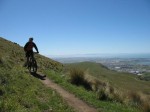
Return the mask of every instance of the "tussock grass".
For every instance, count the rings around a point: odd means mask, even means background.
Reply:
[[[70,70],[70,81],[72,84],[81,85],[84,81],[85,80],[84,77],[84,71],[83,71],[79,69],[74,69],[76,68]]]
[[[140,110],[143,110],[144,112],[148,112],[150,107],[149,105],[150,97],[149,99],[150,91],[150,82],[148,81],[141,80],[137,79],[137,76],[127,73],[123,73],[110,70],[102,65],[97,63],[87,62],[83,62],[79,63],[67,64],[65,66],[68,68],[79,68],[85,71],[88,71],[88,73],[86,73],[85,77],[90,77],[85,79],[89,82],[92,88],[92,91],[96,92],[97,98],[101,100],[103,99],[105,101],[118,102],[125,105],[129,105],[135,107],[136,107]],[[134,91],[135,95],[133,94],[128,94],[131,92],[129,91]],[[148,76],[149,76],[149,74],[145,74]]]
[[[145,112],[150,112],[150,106],[149,101],[145,101],[147,102],[143,102],[141,106],[141,109]]]
[[[80,63],[67,64],[65,65],[67,68],[71,68],[71,67],[75,68],[79,68],[84,70],[84,71],[88,70],[89,75],[90,75],[96,78],[96,79],[100,79],[102,81],[111,83],[109,84],[114,87],[122,90],[129,91],[142,92],[148,95],[150,95],[150,83],[149,81],[145,81],[137,79],[137,77],[138,76],[127,73],[118,72],[107,69],[102,65],[99,63],[86,62],[82,62]]]
[[[96,91],[90,90],[85,89],[83,85],[78,86],[74,84],[70,84],[70,81],[68,81],[69,77],[68,78],[69,74],[68,75],[61,73],[53,71],[46,71],[46,73],[48,76],[49,77],[56,83],[57,83],[67,90],[71,93],[75,94],[74,95],[88,103],[89,105],[93,105],[96,108],[101,112],[141,112],[141,111],[134,107],[129,106],[131,105],[126,105],[119,103],[115,101],[106,100],[102,100],[98,99],[98,97]],[[87,80],[88,77],[91,82],[93,80],[85,74],[85,77],[83,77]]]
[[[145,98],[145,95],[143,93],[139,93],[131,91],[127,93],[126,94],[126,98],[124,98],[124,103],[130,105],[137,107],[145,112],[150,112],[150,108],[149,99],[148,100],[146,96]]]
[[[122,91],[111,86],[110,85],[108,82],[104,83],[106,82],[101,82],[101,81],[97,79],[93,79],[95,80],[90,82],[88,81],[86,81],[93,85],[90,86],[94,86],[93,91],[95,91],[98,99],[101,100],[109,101],[118,102],[120,103],[129,105],[139,108],[139,109],[144,111],[145,112],[149,112],[150,108],[150,106],[149,101],[145,98],[148,98],[142,93],[134,92],[132,91],[128,92]]]
[[[72,69],[70,69],[70,81],[71,83],[76,85],[78,86],[80,85],[84,87],[85,89],[93,91],[96,93],[97,99],[102,100],[107,100],[112,101],[110,100],[120,101],[121,103],[120,98],[116,92],[115,94],[115,91],[113,87],[108,84],[110,83],[106,82],[103,82],[95,78],[90,75],[89,74],[88,72],[80,69],[74,68]]]
[[[110,82],[104,82],[91,76],[88,72],[81,69],[75,68],[71,69],[70,70],[70,82],[73,84],[78,85],[76,86],[82,85],[86,90],[90,90],[95,92],[98,100],[107,101],[118,102],[123,104],[132,106],[137,107],[141,110],[145,111],[143,112],[148,112],[150,107],[147,101],[142,98],[143,96],[144,98],[144,94],[138,94],[140,93],[129,91],[131,92],[122,91],[119,89],[113,87],[108,83]]]
[[[142,100],[140,95],[138,93],[131,91],[129,93],[128,91],[127,98],[125,99],[129,100],[127,102],[132,105],[136,106],[140,106],[142,104]]]
[[[76,69],[74,68],[70,70],[70,81],[71,83],[76,85],[79,86],[81,85],[82,86],[88,90],[91,90],[91,86],[89,82],[87,82],[89,81],[85,79],[85,72],[82,70],[80,69]]]

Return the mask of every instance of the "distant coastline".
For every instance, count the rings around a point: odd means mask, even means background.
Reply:
[[[149,73],[150,71],[150,54],[132,54],[123,53],[121,54],[90,54],[74,56],[66,57],[58,57],[52,58],[57,61],[65,64],[70,63],[88,62],[91,62],[100,63],[112,70],[115,70],[121,72],[127,72],[135,74],[140,74],[140,75],[144,73]]]
[[[110,53],[107,53],[103,54],[81,54],[67,55],[48,55],[48,57],[53,58],[93,58],[91,57],[96,58],[150,58],[150,53],[122,53],[114,54]]]

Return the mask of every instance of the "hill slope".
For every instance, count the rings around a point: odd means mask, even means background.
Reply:
[[[55,112],[59,111],[64,112],[73,112],[74,110],[66,104],[62,98],[56,93],[52,90],[46,87],[36,78],[29,74],[29,73],[27,69],[22,67],[24,63],[25,60],[23,48],[17,44],[0,37],[0,112],[11,112],[9,111],[16,112],[49,112],[51,111]],[[62,67],[62,64],[47,58],[43,56],[37,55],[36,56],[36,57],[39,67],[38,71],[46,70],[51,69],[55,71],[61,71]]]
[[[67,67],[70,68],[74,67],[82,69],[85,71],[88,71],[90,75],[91,75],[97,78],[106,82],[109,82],[111,85],[116,87],[117,88],[122,89],[126,91],[130,91],[131,89],[131,91],[142,92],[148,95],[150,95],[150,81],[148,81],[138,80],[137,76],[129,73],[118,72],[107,69],[108,68],[98,63],[88,62],[82,62],[80,63],[66,64]]]
[[[23,48],[24,47],[19,46],[17,43],[9,41],[1,37],[0,38],[0,63],[9,67],[12,65],[16,64],[22,66],[25,61],[25,54]],[[36,59],[37,59],[39,70],[48,69],[52,69],[56,71],[61,71],[63,66],[61,63],[55,61],[40,55],[35,54]]]
[[[77,85],[82,86],[93,91],[97,94],[97,98],[100,99],[100,102],[106,101],[112,101],[112,105],[113,103],[115,106],[115,102],[120,102],[123,104],[128,105],[128,107],[127,106],[125,110],[120,110],[124,108],[124,107],[119,108],[116,110],[115,110],[118,104],[117,103],[114,109],[113,107],[113,111],[126,111],[130,111],[128,112],[134,111],[130,106],[136,107],[140,109],[138,110],[134,110],[136,111],[136,112],[142,110],[140,111],[148,112],[150,111],[150,107],[149,103],[150,97],[150,82],[148,81],[143,81],[138,79],[137,76],[127,73],[123,73],[110,70],[106,67],[98,63],[88,62],[80,62],[82,63],[78,63],[66,64],[65,67],[66,68],[64,71],[70,78],[71,76],[71,82]],[[89,103],[93,102],[95,101],[90,101],[90,95],[88,98]],[[107,104],[108,105],[104,108],[111,107],[108,102]],[[93,103],[91,103],[94,105],[97,105]],[[70,73],[67,71],[70,70]],[[129,108],[131,109],[128,110],[127,108]],[[80,81],[80,82],[78,81],[79,79]],[[99,103],[98,101],[97,104]],[[109,110],[108,108],[107,111]]]
[[[60,96],[54,91],[46,87],[36,78],[29,74],[28,70],[27,69],[22,67],[24,63],[25,60],[23,48],[17,44],[9,41],[2,38],[0,38],[0,93],[0,111],[3,112],[12,111],[16,111],[21,112],[19,111],[27,112],[31,111],[32,112],[59,112],[57,111],[64,112],[74,112],[74,109],[70,108]],[[102,112],[138,112],[142,111],[134,107],[126,105],[116,102],[104,101],[100,101],[97,97],[94,91],[88,91],[82,87],[79,87],[71,84],[68,80],[66,73],[65,74],[61,72],[63,69],[63,65],[60,63],[40,55],[35,55],[36,60],[37,58],[38,66],[38,72],[40,72],[44,73],[49,77],[56,83],[57,83],[67,90],[86,102],[91,105],[95,107]],[[86,64],[86,66],[85,70],[92,74],[92,69],[96,67],[93,63],[87,63],[85,62],[83,67],[81,67],[79,62],[76,67],[84,68]],[[105,72],[111,72],[112,71],[108,71],[106,67],[100,65],[101,71],[99,71],[95,69],[93,73],[96,73],[95,71],[97,71],[97,73]],[[102,80],[107,80],[104,76]],[[73,66],[75,65],[69,65],[69,68]],[[88,66],[88,70],[87,69]]]

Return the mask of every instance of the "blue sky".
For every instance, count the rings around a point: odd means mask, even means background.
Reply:
[[[3,37],[14,42],[16,42],[22,46],[27,42],[29,37],[33,37],[34,41],[37,45],[41,54],[46,55],[70,55],[74,54],[105,53],[150,53],[150,0],[0,0],[0,37]]]

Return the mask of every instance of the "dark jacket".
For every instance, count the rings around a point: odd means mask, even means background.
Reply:
[[[35,43],[33,42],[27,42],[24,47],[24,51],[33,51],[33,46],[35,48],[38,53],[38,49]]]

